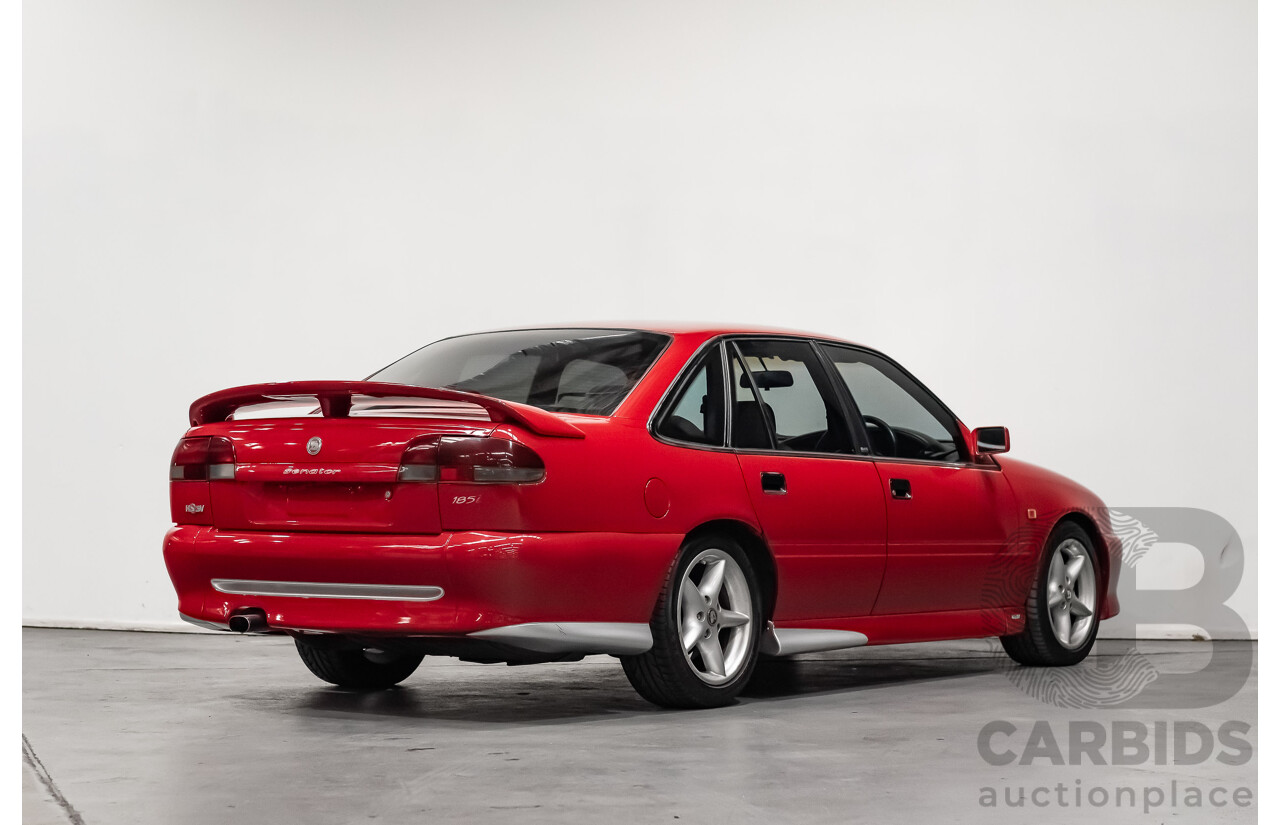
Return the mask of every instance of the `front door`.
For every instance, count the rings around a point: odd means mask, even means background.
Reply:
[[[1005,606],[984,601],[1000,601],[1007,596],[991,579],[994,561],[1016,529],[1016,505],[1011,490],[998,465],[978,465],[971,461],[955,418],[924,387],[890,361],[865,350],[827,344],[821,345],[850,391],[866,429],[887,507],[887,562],[882,588],[873,610],[876,615],[960,610]]]
[[[958,465],[880,461],[876,463],[887,498],[888,558],[883,587],[873,610],[877,615],[1002,607],[1007,599],[998,582],[990,581],[993,560],[1001,551],[1011,531],[1005,515],[1013,511],[1012,493],[999,470]]]

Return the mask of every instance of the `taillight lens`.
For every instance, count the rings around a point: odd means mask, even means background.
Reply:
[[[546,474],[544,463],[535,451],[526,445],[506,439],[489,437],[441,436],[426,436],[414,440],[406,447],[398,473],[399,481],[450,481],[480,483],[534,483],[542,481]]]
[[[403,453],[397,479],[404,482],[430,482],[437,481],[439,477],[438,458],[439,437],[418,438],[410,442]]]
[[[235,464],[234,445],[226,437],[207,437],[185,438],[180,441],[173,454],[170,473],[170,480],[227,480],[234,479]]]
[[[545,467],[540,457],[526,445],[505,439],[484,437],[443,438],[440,447],[440,476],[442,481],[461,481],[481,483],[533,483],[545,479]]]

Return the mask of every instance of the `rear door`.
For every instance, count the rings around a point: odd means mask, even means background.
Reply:
[[[874,462],[860,457],[836,393],[814,346],[806,340],[778,338],[746,338],[727,341],[732,404],[729,413],[732,441],[752,504],[776,558],[780,582],[775,617],[778,621],[866,615],[871,611],[885,567],[885,502]]]
[[[874,614],[934,612],[998,606],[982,604],[994,561],[1016,527],[1016,502],[999,466],[972,463],[954,416],[918,382],[890,360],[862,349],[825,344],[820,347],[851,394],[872,450],[886,502],[888,550],[883,586],[874,608]]]

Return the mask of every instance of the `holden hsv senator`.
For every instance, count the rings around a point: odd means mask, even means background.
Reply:
[[[1011,658],[1026,666],[1072,666],[1090,653],[1100,621],[1117,614],[1118,546],[1100,499],[1067,478],[1006,457],[1010,437],[1005,427],[968,428],[900,365],[873,349],[825,337],[775,330],[668,324],[629,328],[540,328],[468,334],[432,343],[361,381],[309,381],[252,385],[217,392],[196,401],[170,466],[171,527],[163,551],[183,619],[209,629],[292,636],[303,663],[320,679],[351,689],[384,690],[409,677],[427,654],[485,663],[529,664],[614,654],[638,693],[662,707],[701,708],[729,704],[751,678],[757,659],[892,643],[998,636]]]

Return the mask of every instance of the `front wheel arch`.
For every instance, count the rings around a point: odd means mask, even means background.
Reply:
[[[1064,522],[1074,523],[1083,529],[1093,543],[1095,554],[1095,561],[1098,566],[1099,594],[1099,606],[1105,605],[1111,596],[1111,561],[1110,548],[1095,520],[1086,513],[1078,511],[1074,511],[1066,514],[1055,523],[1053,529],[1057,529]]]
[[[1069,666],[1080,662],[1090,653],[1097,636],[1102,598],[1105,591],[1099,584],[1097,573],[1099,553],[1086,529],[1073,520],[1061,519],[1046,538],[1035,567],[1036,572],[1025,605],[1025,624],[1018,633],[999,636],[1006,652],[1018,663],[1027,666]],[[1094,610],[1093,618],[1082,641],[1075,646],[1069,642],[1074,632],[1071,619],[1068,623],[1067,640],[1054,628],[1054,612],[1070,609],[1074,615],[1076,604]],[[1063,583],[1060,564],[1058,582],[1055,590],[1054,563],[1060,553],[1072,553],[1087,560],[1082,570],[1077,566],[1075,575],[1080,575],[1077,585],[1071,575]],[[1088,584],[1092,584],[1094,591],[1092,603],[1082,598]],[[1071,544],[1075,545],[1081,552],[1068,549]],[[1070,595],[1076,591],[1074,601]]]

